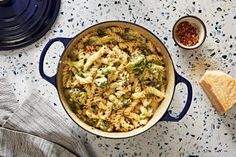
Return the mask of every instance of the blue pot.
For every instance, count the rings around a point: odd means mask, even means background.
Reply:
[[[170,55],[167,49],[157,36],[152,33],[143,27],[138,25],[127,22],[115,21],[109,21],[94,25],[88,28],[77,35],[73,38],[56,38],[49,41],[44,48],[41,55],[39,63],[39,70],[42,77],[47,81],[56,87],[62,104],[64,108],[73,121],[81,127],[87,131],[96,135],[97,135],[109,138],[125,138],[133,136],[142,133],[150,128],[160,121],[166,121],[177,122],[181,120],[186,114],[190,107],[192,99],[192,87],[190,82],[186,79],[177,73],[175,69]],[[146,125],[137,129],[127,132],[104,132],[86,124],[77,117],[72,111],[66,100],[65,96],[63,92],[62,79],[62,66],[64,66],[60,63],[64,60],[67,53],[70,52],[74,45],[78,43],[84,36],[90,32],[102,27],[108,27],[111,26],[127,27],[139,32],[148,39],[151,40],[154,45],[160,48],[162,54],[165,62],[168,82],[166,93],[166,97],[165,98],[155,112],[153,116]],[[62,42],[65,48],[65,49],[60,59],[58,66],[57,72],[54,76],[50,77],[45,74],[43,66],[45,56],[48,50],[53,43],[58,41]],[[184,83],[187,87],[187,91],[188,93],[186,102],[183,109],[178,116],[174,116],[170,115],[169,110],[170,105],[175,91],[175,88],[178,83]]]

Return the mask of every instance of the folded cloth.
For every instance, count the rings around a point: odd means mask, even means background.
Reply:
[[[10,130],[2,128],[0,128],[0,156],[3,157],[18,157],[16,156],[23,157],[31,157],[29,156],[36,157],[46,157],[44,156],[53,157],[76,157],[75,155],[70,152],[66,149],[60,146],[36,136],[20,132]]]
[[[0,118],[3,127],[12,130],[23,132],[34,135],[54,143],[63,147],[71,152],[76,156],[87,157],[89,156],[84,146],[77,137],[73,134],[73,130],[70,125],[67,124],[65,120],[54,108],[54,106],[43,100],[38,94],[34,92],[25,101],[19,108],[11,106],[11,102],[16,103],[15,96],[8,100],[7,98],[0,100],[0,107],[5,113],[0,112],[0,117],[7,117],[2,120]],[[3,78],[1,84],[6,84],[10,85]],[[2,95],[7,95],[4,90],[0,89]],[[9,90],[5,90],[10,93]],[[6,102],[8,103],[4,103],[4,99]],[[41,148],[39,145],[37,148]],[[11,113],[14,112],[14,114]],[[1,144],[0,147],[1,150]],[[36,155],[31,155],[34,156]]]
[[[19,104],[17,102],[16,96],[14,95],[13,88],[12,90],[11,84],[9,84],[5,78],[0,78],[0,125],[1,127],[14,112],[19,106]]]

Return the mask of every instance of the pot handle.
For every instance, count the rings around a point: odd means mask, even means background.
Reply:
[[[161,120],[164,121],[174,121],[176,122],[182,119],[185,115],[189,109],[192,101],[192,95],[193,91],[191,83],[186,79],[180,75],[176,72],[175,71],[176,78],[176,82],[175,86],[176,85],[179,83],[184,83],[187,87],[188,94],[186,103],[183,109],[180,114],[176,117],[171,116],[169,111],[167,111],[164,115]]]
[[[39,62],[39,70],[40,74],[42,77],[44,79],[55,86],[56,88],[56,73],[55,75],[50,77],[51,76],[47,76],[44,72],[44,66],[43,68],[45,56],[48,50],[53,43],[58,41],[62,43],[63,43],[64,47],[66,48],[67,46],[73,38],[55,38],[50,40],[49,41],[46,45],[42,51]]]

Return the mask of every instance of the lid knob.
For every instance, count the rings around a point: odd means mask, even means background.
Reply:
[[[4,5],[8,3],[10,0],[0,0],[0,5]]]

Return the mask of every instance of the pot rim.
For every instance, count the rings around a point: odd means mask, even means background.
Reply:
[[[75,123],[81,128],[86,131],[92,134],[93,135],[109,139],[125,139],[133,137],[141,134],[151,129],[155,125],[159,122],[160,122],[163,117],[164,117],[170,106],[173,99],[174,94],[176,86],[176,72],[173,61],[168,50],[164,44],[156,35],[146,28],[145,27],[138,24],[126,21],[112,20],[108,20],[110,21],[103,21],[88,27],[77,34],[70,40],[65,48],[62,53],[60,58],[59,63],[57,67],[56,80],[56,84],[57,92],[59,96],[60,101],[63,107],[67,114],[73,121]],[[91,131],[78,124],[68,112],[63,102],[58,89],[58,78],[59,68],[61,64],[61,61],[65,53],[68,48],[73,42],[73,41],[77,39],[77,37],[86,31],[96,26],[103,24],[110,23],[115,23],[123,23],[136,26],[139,27],[149,33],[159,41],[167,53],[164,54],[168,55],[168,57],[170,60],[171,65],[173,69],[173,84],[174,84],[170,99],[170,101],[164,113],[159,120],[158,120],[149,127],[146,129],[140,132],[126,136],[115,137],[99,135]],[[115,133],[113,132],[105,132],[109,134]],[[98,128],[95,128],[91,126],[92,128],[96,129]],[[130,132],[129,130],[128,132]]]

